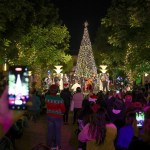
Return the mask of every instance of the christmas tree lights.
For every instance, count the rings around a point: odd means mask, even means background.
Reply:
[[[84,31],[83,36],[80,47],[78,56],[77,61],[76,69],[75,71],[75,75],[79,78],[81,77],[90,78],[94,75],[97,75],[97,69],[96,67],[94,58],[92,49],[91,42],[89,37],[88,28],[87,29],[88,24],[86,21],[84,24]]]

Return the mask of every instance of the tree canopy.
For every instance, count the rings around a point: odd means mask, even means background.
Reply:
[[[51,0],[12,0],[14,1],[8,0],[1,0],[0,5],[0,52],[1,58],[0,62],[3,64],[6,58],[9,64],[24,64],[29,65],[32,69],[38,67],[45,69],[55,64],[64,63],[64,64],[70,61],[71,57],[68,53],[70,36],[68,31],[66,27],[62,24],[58,14],[58,10],[51,2]]]
[[[36,69],[36,65],[37,66],[43,69],[48,69],[53,68],[54,65],[62,64],[66,64],[71,58],[71,56],[66,54],[67,51],[69,47],[68,41],[69,43],[69,32],[68,32],[66,27],[64,26],[55,26],[44,28],[33,26],[31,32],[23,37],[20,43],[17,44],[17,48],[19,49],[18,58],[13,62],[17,62],[23,64],[27,64],[33,68],[31,69]]]
[[[140,76],[145,72],[146,72],[150,71],[150,15],[150,1],[148,0],[133,0],[135,1],[127,0],[113,0],[111,6],[108,10],[106,17],[101,20],[101,26],[97,35],[96,41],[94,45],[95,52],[99,58],[99,59],[103,60],[98,62],[100,63],[104,63],[108,65],[110,69],[110,70],[114,70],[119,69],[125,72],[128,77],[130,71],[130,74],[131,72],[133,78],[137,78],[135,77]]]

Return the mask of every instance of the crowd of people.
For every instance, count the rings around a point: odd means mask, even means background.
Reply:
[[[66,125],[70,124],[77,127],[76,133],[78,142],[78,150],[100,150],[135,150],[142,149],[146,150],[150,149],[150,87],[143,88],[138,86],[134,87],[132,91],[124,91],[120,89],[119,92],[115,90],[105,91],[98,91],[96,93],[91,89],[86,93],[82,91],[81,85],[77,82],[71,87],[68,86],[68,84],[64,85],[64,89],[60,91],[58,84],[52,84],[44,95],[40,95],[35,87],[30,90],[30,102],[33,103],[28,106],[28,113],[32,119],[35,123],[39,115],[43,108],[46,110],[47,118],[48,130],[47,132],[48,136],[47,143],[49,148],[54,149],[61,150],[61,128],[63,124]],[[9,110],[4,103],[6,103],[5,99],[7,99],[7,86],[1,94],[0,103],[0,138],[2,138],[9,130],[16,121],[25,114],[21,111],[17,111]],[[144,119],[138,120],[137,117],[141,112],[144,116]],[[71,110],[73,115],[71,119],[72,122],[70,123],[69,117]]]
[[[111,90],[106,92],[102,91],[98,91],[96,94],[94,91],[90,90],[85,94],[82,90],[80,85],[76,82],[70,89],[67,84],[64,88],[60,93],[59,98],[60,98],[59,102],[53,101],[54,97],[58,97],[57,93],[59,90],[54,94],[51,93],[52,90],[50,86],[50,94],[53,98],[47,102],[48,113],[48,117],[56,117],[53,121],[52,119],[50,123],[58,127],[53,127],[53,129],[49,127],[50,130],[54,132],[53,135],[56,135],[55,144],[52,142],[54,142],[51,138],[49,139],[50,145],[61,147],[60,139],[61,135],[60,124],[69,125],[69,119],[68,121],[70,111],[74,112],[73,113],[71,125],[77,125],[76,133],[78,137],[78,150],[89,150],[93,149],[96,150],[100,149],[109,150],[117,149],[115,150],[125,150],[140,149],[144,147],[145,150],[150,149],[150,88],[135,87],[132,91],[125,92],[121,90],[119,92],[115,90]],[[141,113],[145,116],[140,118],[142,120],[138,120],[137,116]],[[56,118],[60,120],[56,124]],[[52,85],[56,88],[57,86]],[[57,104],[57,109],[55,108]]]

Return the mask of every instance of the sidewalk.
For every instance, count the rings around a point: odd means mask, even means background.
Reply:
[[[47,138],[47,121],[46,114],[40,116],[36,123],[32,122],[34,121],[29,121],[29,127],[24,128],[24,133],[21,139],[17,139],[16,142],[16,150],[30,150],[36,145],[41,143],[46,144]],[[63,125],[62,130],[62,150],[75,150],[75,149],[70,143],[70,141],[72,137],[71,128],[68,127],[68,125]]]

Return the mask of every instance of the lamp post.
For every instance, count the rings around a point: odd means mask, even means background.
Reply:
[[[8,69],[7,58],[6,59],[5,57],[3,66],[3,70],[5,73]]]
[[[108,65],[102,65],[98,66],[100,67],[100,72],[101,70],[100,77],[100,84],[99,89],[103,91],[105,90],[106,92],[109,88],[109,84],[108,79],[109,81],[107,74],[106,75],[107,69],[106,70],[107,66]]]
[[[60,74],[63,69],[61,68],[64,66],[58,65],[54,66],[55,67],[54,71],[55,70],[57,74]]]
[[[7,65],[6,61],[3,66],[3,71],[6,72],[8,68]]]
[[[62,90],[63,88],[63,73],[61,73],[63,69],[61,68],[64,66],[58,65],[54,66],[55,67],[54,71],[55,69],[56,75],[54,78],[54,83],[59,85],[59,89]]]
[[[7,75],[8,71],[7,73],[8,69],[7,59],[6,58],[2,68],[3,69],[3,73],[6,77]]]
[[[30,87],[32,87],[33,80],[32,77],[32,71],[30,70],[28,71],[29,81]]]
[[[107,71],[106,67],[107,69],[107,65],[100,65],[100,70],[102,73],[106,73]]]

